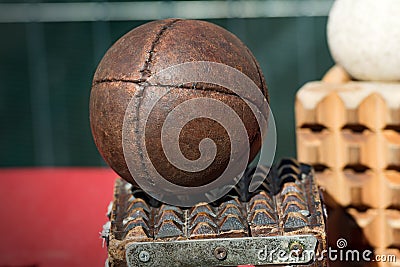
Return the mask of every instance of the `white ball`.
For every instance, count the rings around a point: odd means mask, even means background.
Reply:
[[[342,66],[355,78],[361,80],[388,81],[400,81],[400,0],[336,0],[331,10],[328,21],[327,30],[329,48],[334,59],[338,64]]]

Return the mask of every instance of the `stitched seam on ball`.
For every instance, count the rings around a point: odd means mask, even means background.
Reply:
[[[229,91],[224,90],[220,90],[213,88],[206,87],[200,88],[196,88],[192,86],[186,85],[173,85],[155,84],[151,84],[147,82],[144,82],[136,80],[113,79],[112,79],[104,79],[99,81],[95,84],[108,83],[118,83],[118,82],[135,84],[139,86],[139,90],[143,90],[143,88],[148,87],[155,87],[172,88],[186,90],[200,91],[207,92],[207,91],[212,92],[219,93],[221,94],[234,96],[240,98],[242,98],[248,101],[254,105],[257,106],[251,99],[245,97],[241,97],[236,94]]]
[[[157,34],[154,40],[151,45],[150,51],[148,53],[149,55],[140,71],[141,73],[141,83],[137,92],[134,96],[135,98],[139,98],[138,103],[135,110],[136,115],[139,115],[140,109],[142,102],[144,91],[148,85],[146,82],[151,75],[150,65],[153,59],[153,55],[155,50],[156,45],[160,42],[161,38],[165,32],[173,26],[177,22],[181,19],[176,19],[164,25],[161,29]],[[152,180],[147,169],[146,162],[145,163],[143,152],[138,152],[139,156],[141,165],[144,172],[148,179]],[[134,129],[139,129],[139,120],[136,120]],[[141,144],[140,140],[136,140],[136,146],[139,148]],[[142,133],[145,134],[145,131]],[[145,145],[146,147],[146,140]]]
[[[151,65],[153,58],[153,57],[155,50],[156,45],[160,42],[161,38],[167,30],[173,26],[176,22],[180,21],[180,19],[176,19],[164,25],[161,29],[157,34],[154,40],[151,45],[150,51],[148,51],[148,57],[145,61],[140,71],[141,75],[141,81],[146,81],[151,75],[150,65]]]
[[[142,81],[143,80],[138,80],[116,79],[101,79],[103,80],[96,81],[95,84],[108,83],[116,83],[120,82],[125,83],[130,83],[145,87],[153,87],[172,88],[190,90],[208,91],[212,92],[216,92],[228,95],[238,96],[238,95],[232,92],[224,90],[220,90],[213,88],[208,87],[196,88],[196,86],[184,84],[185,85],[171,84],[154,84]]]
[[[241,97],[229,91],[217,90],[214,88],[204,87],[200,89],[201,88],[193,88],[192,86],[186,85],[173,85],[153,84],[146,83],[140,82],[138,82],[135,80],[111,79],[106,79],[99,82],[102,83],[108,83],[119,82],[130,83],[135,84],[139,86],[139,90],[144,88],[145,87],[153,86],[156,87],[163,87],[165,88],[172,87],[176,89],[191,90],[197,90],[201,91],[206,92],[208,91],[225,95],[230,95],[236,97],[240,99],[244,99],[248,101],[254,105],[257,106],[252,100],[244,97]],[[251,140],[255,139],[253,138],[254,139],[249,139]]]

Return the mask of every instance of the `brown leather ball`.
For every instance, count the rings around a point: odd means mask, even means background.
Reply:
[[[144,94],[151,95],[164,94],[163,88],[167,85],[148,84],[148,80],[155,74],[171,66],[187,62],[205,61],[221,63],[241,71],[255,83],[264,96],[268,99],[267,90],[263,75],[257,62],[251,52],[235,35],[216,25],[204,21],[175,19],[168,19],[147,23],[132,30],[119,39],[107,52],[101,61],[94,76],[90,100],[90,120],[92,132],[96,146],[104,159],[113,170],[130,183],[135,184],[134,175],[144,176],[148,174],[146,164],[130,173],[124,155],[123,148],[122,131],[125,113],[132,98],[138,99],[140,106],[140,99]],[[148,158],[143,157],[142,148],[137,146],[133,141],[128,140],[124,149],[131,149],[135,162],[150,161],[161,175],[167,180],[175,184],[185,186],[198,186],[213,182],[223,171],[230,159],[231,141],[226,130],[217,122],[208,118],[200,118],[192,120],[183,127],[179,135],[179,146],[183,155],[190,160],[195,160],[200,157],[199,142],[205,138],[211,138],[215,143],[217,151],[214,161],[205,169],[199,172],[190,172],[181,170],[169,162],[163,150],[161,142],[161,130],[163,122],[171,111],[178,105],[188,100],[203,97],[222,101],[236,112],[244,124],[251,148],[248,162],[252,161],[261,148],[260,129],[253,113],[242,99],[227,89],[217,85],[205,83],[194,84],[169,84],[170,91],[157,102],[146,121],[141,118],[139,106],[136,114],[138,125],[145,125],[143,129],[132,129],[132,136],[143,134],[144,128]]]

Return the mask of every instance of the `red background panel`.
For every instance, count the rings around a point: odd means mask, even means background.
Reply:
[[[99,233],[102,229],[102,225],[108,220],[106,216],[106,209],[113,196],[113,191],[116,174],[109,169],[103,168],[25,168],[23,169],[0,169],[0,267],[31,267],[35,266],[44,267],[81,267],[104,266],[107,255],[106,248],[102,248],[102,240]]]
[[[113,185],[117,174],[108,169],[101,168],[28,168],[26,169],[0,169],[0,237],[0,266],[38,266],[42,267],[55,266],[59,267],[84,266],[103,266],[106,258],[106,248],[102,248],[102,241],[99,237],[102,226],[107,220],[106,209],[113,196]]]

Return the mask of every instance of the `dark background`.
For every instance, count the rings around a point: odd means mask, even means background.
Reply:
[[[92,140],[89,124],[88,105],[92,78],[97,65],[108,48],[124,34],[133,28],[146,22],[142,20],[124,21],[40,22],[7,22],[0,18],[0,95],[0,166],[89,166],[104,165]],[[259,62],[266,78],[269,89],[272,109],[276,120],[278,135],[277,157],[295,156],[294,101],[296,91],[307,81],[320,79],[333,63],[326,43],[326,16],[300,16],[211,19],[206,19],[221,26],[237,35],[251,50]],[[5,3],[17,3],[17,1],[0,1],[0,10]]]

